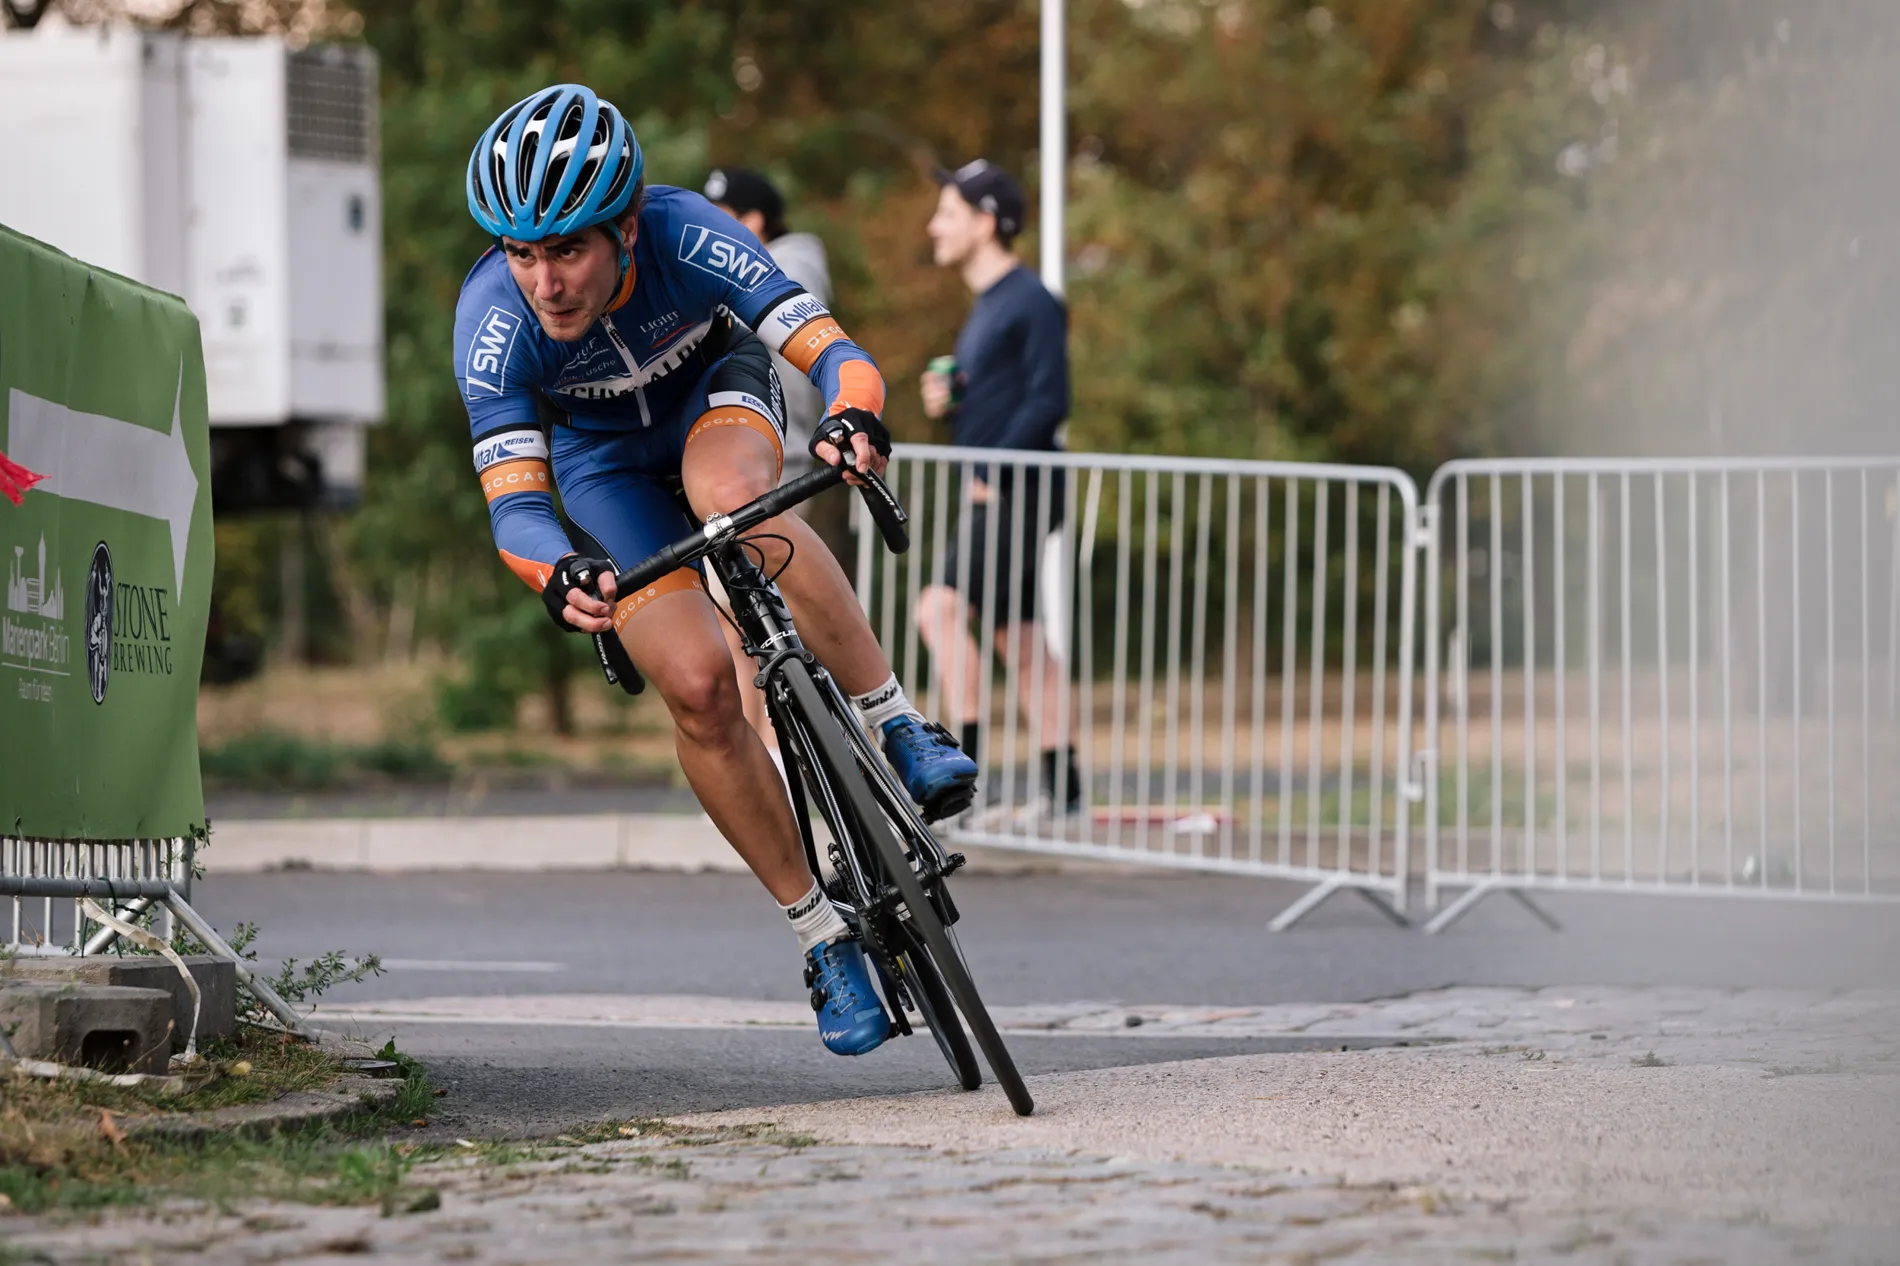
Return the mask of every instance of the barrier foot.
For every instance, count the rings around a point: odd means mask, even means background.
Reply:
[[[1399,927],[1409,929],[1412,925],[1410,918],[1400,911],[1393,902],[1377,891],[1359,886],[1356,890],[1360,896],[1382,913],[1392,922]]]
[[[1327,879],[1311,888],[1270,922],[1269,930],[1276,932],[1286,931],[1338,891],[1342,885],[1335,879]]]
[[[1269,923],[1269,931],[1285,932],[1339,891],[1350,888],[1364,898],[1398,926],[1410,928],[1410,920],[1379,892],[1356,884],[1348,884],[1337,878],[1328,878],[1310,889]]]
[[[1453,924],[1481,900],[1495,890],[1495,884],[1481,883],[1468,889],[1443,910],[1434,915],[1421,930],[1428,935],[1438,934]]]
[[[200,942],[214,953],[233,962],[237,979],[241,985],[278,1018],[289,1032],[313,1041],[316,1035],[304,1025],[301,1017],[266,983],[251,972],[246,963],[215,930],[180,896],[175,892],[165,899],[167,905]]]
[[[1559,932],[1563,930],[1560,922],[1535,902],[1523,888],[1509,888],[1504,890],[1522,905],[1552,932]]]
[[[1535,902],[1523,888],[1492,882],[1481,882],[1469,888],[1452,903],[1425,924],[1423,930],[1427,934],[1437,934],[1454,924],[1481,900],[1492,893],[1502,891],[1520,903],[1550,931],[1559,932],[1563,929],[1561,923]]]

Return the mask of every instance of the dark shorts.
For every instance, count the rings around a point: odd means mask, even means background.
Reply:
[[[944,559],[938,570],[938,582],[962,592],[980,622],[983,618],[986,599],[995,602],[988,619],[995,628],[1038,619],[1039,567],[1047,534],[1060,526],[1059,517],[1052,515],[1046,531],[1039,531],[1036,495],[1025,498],[1009,496],[970,506],[967,539],[962,524],[952,524]],[[986,533],[995,532],[993,552]],[[1015,570],[1020,549],[1020,572]]]
[[[624,569],[698,528],[681,493],[680,471],[685,447],[694,435],[718,426],[745,425],[757,430],[762,415],[783,448],[784,400],[765,345],[748,332],[739,331],[729,350],[706,369],[673,418],[656,418],[652,426],[631,428],[617,418],[612,424],[577,413],[565,416],[553,429],[551,448],[554,476],[566,517],[618,567]]]

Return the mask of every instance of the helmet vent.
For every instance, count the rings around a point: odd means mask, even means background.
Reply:
[[[621,114],[584,87],[569,84],[550,87],[505,110],[485,132],[469,162],[467,198],[472,215],[490,233],[532,241],[609,221],[623,214],[643,166],[639,145]]]

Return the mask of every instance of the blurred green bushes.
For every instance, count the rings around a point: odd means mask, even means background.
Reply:
[[[265,729],[217,746],[200,748],[200,765],[209,787],[302,791],[319,790],[376,777],[405,781],[446,781],[454,770],[427,739],[388,739],[369,745],[338,744]]]
[[[1889,447],[1899,230],[1879,129],[1900,111],[1887,0],[1671,0],[1070,0],[1069,292],[1076,448],[1366,462],[1424,473],[1451,456],[1524,452]],[[269,0],[251,7],[192,0],[177,20],[198,30],[270,27],[369,41],[381,58],[389,422],[373,433],[364,508],[307,545],[308,655],[402,655],[425,643],[451,648],[463,666],[438,691],[439,715],[453,729],[505,723],[526,692],[545,691],[557,719],[573,673],[593,671],[585,638],[559,638],[493,554],[452,376],[450,333],[459,282],[487,246],[463,207],[463,171],[472,138],[506,104],[552,80],[588,81],[635,119],[653,181],[696,187],[714,161],[763,167],[790,194],[792,223],[826,237],[844,325],[877,356],[891,384],[890,422],[902,439],[944,438],[915,400],[922,363],[949,347],[970,301],[959,280],[932,266],[922,229],[936,195],[929,167],[985,155],[1016,169],[1035,196],[1037,6],[1034,0],[914,0],[842,6],[810,0],[353,0]],[[220,527],[219,591],[233,624],[269,632],[284,605],[272,526]]]

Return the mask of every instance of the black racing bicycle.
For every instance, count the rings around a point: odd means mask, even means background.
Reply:
[[[1034,1103],[975,987],[953,929],[960,915],[945,882],[965,858],[944,851],[864,729],[847,697],[800,640],[778,588],[763,570],[763,554],[744,534],[843,481],[843,471],[826,464],[727,514],[715,515],[697,532],[615,576],[618,594],[633,593],[679,568],[706,560],[724,586],[747,654],[759,665],[757,675],[791,780],[793,809],[808,863],[851,928],[860,936],[877,972],[896,1035],[911,1035],[913,1014],[928,1028],[963,1089],[976,1090],[982,1083],[971,1034],[1017,1114],[1031,1115]],[[861,490],[887,546],[898,554],[909,548],[905,513],[885,484],[872,475]],[[813,830],[813,806],[830,833],[822,860]]]

